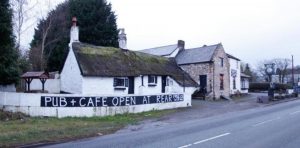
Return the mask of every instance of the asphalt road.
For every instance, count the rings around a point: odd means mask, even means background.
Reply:
[[[132,132],[120,133],[88,139],[49,146],[50,147],[60,148],[71,147],[93,147],[97,148],[101,147],[106,148],[132,148],[136,147],[141,148],[183,148],[187,147],[208,148],[285,148],[300,148],[300,100],[299,100],[279,104],[260,108],[256,108],[232,113],[228,113],[207,118],[197,119],[167,126],[146,129]]]

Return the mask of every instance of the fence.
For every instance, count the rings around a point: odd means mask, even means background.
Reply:
[[[31,116],[35,116],[64,117],[80,117],[103,116],[128,113],[135,113],[148,111],[153,110],[159,110],[176,108],[185,107],[191,106],[191,98],[190,94],[152,94],[140,96],[138,95],[122,95],[118,96],[106,95],[92,95],[72,94],[53,94],[31,93],[22,93],[0,92],[0,107],[6,111],[17,112],[21,112]]]

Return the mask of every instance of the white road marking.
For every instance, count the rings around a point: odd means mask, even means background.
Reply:
[[[192,146],[192,144],[187,144],[189,145],[185,145],[177,148],[186,148]]]
[[[270,122],[277,120],[281,119],[279,118],[281,117],[276,117],[278,118],[268,120],[261,122],[258,123],[253,125],[253,126],[257,126]]]
[[[300,111],[297,111],[290,113],[290,115],[294,115],[300,113]]]
[[[198,141],[192,144],[196,144],[194,145],[202,143],[215,139],[225,136],[229,135],[230,134],[232,133],[226,133],[213,137],[199,141]]]

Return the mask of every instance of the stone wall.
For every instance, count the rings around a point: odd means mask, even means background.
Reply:
[[[229,71],[230,67],[229,60],[222,46],[219,46],[219,47],[216,51],[214,55],[213,61],[215,61],[214,64],[214,78],[215,86],[214,84],[215,92],[215,97],[218,98],[222,95],[227,96],[227,98],[230,94],[230,78]],[[223,74],[224,76],[224,88],[222,91],[220,88],[220,74]],[[221,59],[219,58],[223,58],[223,68],[220,63]]]
[[[212,72],[213,71],[212,67],[212,63],[200,63],[196,64],[192,64],[184,65],[180,65],[181,68],[188,73],[193,80],[199,84],[200,84],[200,75],[207,75],[207,91],[208,93],[212,92],[213,83],[213,79]]]
[[[200,75],[207,75],[207,89],[208,95],[207,93],[207,98],[210,99],[214,98],[219,99],[221,95],[227,96],[227,98],[230,94],[230,78],[229,71],[230,67],[229,60],[222,46],[219,46],[217,50],[215,51],[213,59],[214,62],[200,63],[190,64],[184,65],[180,65],[180,67],[190,75],[192,79],[198,83],[199,85],[200,81]],[[224,74],[224,89],[220,91],[220,74]],[[221,58],[223,58],[223,67],[221,67],[220,62]]]

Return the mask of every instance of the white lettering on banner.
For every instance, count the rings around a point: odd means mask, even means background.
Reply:
[[[112,101],[112,104],[115,106],[119,105],[118,104],[118,99],[119,101],[118,97],[114,97]]]
[[[107,102],[105,101],[107,101],[107,97],[103,97],[102,100],[102,106],[106,107],[107,106]]]
[[[130,97],[131,99],[131,105],[136,105],[136,98],[134,97]]]
[[[50,103],[52,101],[51,97],[45,97],[45,107],[47,107],[47,103]]]
[[[62,97],[56,96],[41,96],[41,106],[44,107],[96,107],[117,106],[127,106],[136,105],[151,104],[164,103],[177,102],[184,101],[184,95],[182,94],[166,94],[164,95],[140,96],[110,96],[101,97],[99,96],[80,97],[72,96],[60,96]]]
[[[82,107],[86,105],[87,104],[82,104],[82,101],[86,99],[83,97],[82,97],[79,102],[79,105]]]
[[[148,104],[147,101],[147,99],[145,95],[143,98],[143,104]]]
[[[94,107],[94,104],[92,98],[90,96],[87,106],[91,106]]]
[[[60,97],[60,107],[66,107],[67,105],[67,103],[66,98],[62,97],[61,99]]]

